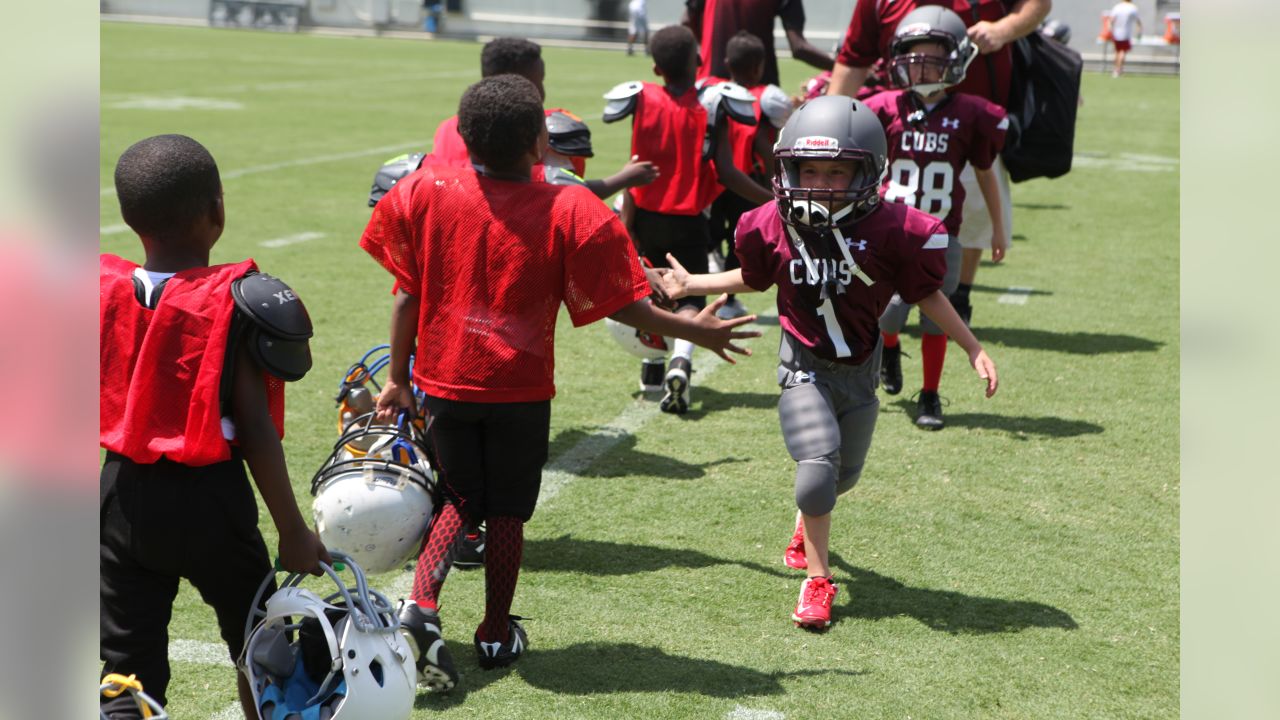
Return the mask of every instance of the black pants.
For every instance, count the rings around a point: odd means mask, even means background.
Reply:
[[[690,274],[705,274],[708,270],[707,254],[710,241],[707,219],[701,215],[688,216],[670,215],[648,211],[637,207],[635,211],[634,229],[643,255],[657,268],[670,267],[665,256],[669,251]],[[678,307],[690,306],[699,309],[706,307],[705,296],[684,297],[676,302]]]
[[[457,401],[427,396],[425,403],[427,418],[427,438],[436,462],[441,485],[448,498],[456,503],[473,525],[490,516],[516,517],[527,522],[533,513],[539,493],[542,469],[547,460],[549,449],[550,401],[515,403],[482,403]]]
[[[186,578],[215,611],[222,637],[234,662],[243,648],[245,627],[255,592],[273,567],[258,527],[258,507],[239,453],[228,461],[199,468],[166,461],[142,465],[109,452],[100,474],[100,653],[105,673],[136,674],[147,693],[164,705],[170,674],[168,659],[168,626],[180,578]],[[111,719],[140,717],[128,693],[102,704]]]
[[[729,190],[725,190],[711,205],[710,225],[711,249],[723,249],[726,271],[741,267],[735,251],[735,236],[737,224],[744,213],[757,207],[747,199]]]

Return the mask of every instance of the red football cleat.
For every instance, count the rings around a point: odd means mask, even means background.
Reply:
[[[831,605],[839,589],[826,578],[820,577],[810,577],[803,582],[798,603],[792,617],[797,626],[814,629],[824,629],[831,624]]]
[[[802,522],[797,522],[795,532],[784,553],[784,564],[790,568],[799,569],[807,569],[807,559],[805,550],[804,535]]]

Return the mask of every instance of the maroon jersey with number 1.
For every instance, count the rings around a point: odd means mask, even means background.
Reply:
[[[895,292],[909,303],[915,303],[941,288],[946,268],[945,253],[949,236],[939,220],[903,204],[883,204],[844,232],[805,232],[802,236],[809,262],[799,253],[774,201],[743,214],[734,240],[745,283],[760,292],[777,284],[777,305],[781,327],[819,357],[841,363],[862,364],[874,349],[879,337],[878,319]],[[849,251],[852,265],[835,244],[842,239]]]

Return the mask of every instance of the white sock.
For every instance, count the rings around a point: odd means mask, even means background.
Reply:
[[[692,342],[682,339],[675,339],[674,348],[672,359],[680,357],[690,361],[695,346]]]

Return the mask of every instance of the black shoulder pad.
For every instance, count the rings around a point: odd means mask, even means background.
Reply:
[[[308,340],[313,334],[313,326],[304,305],[290,287],[277,278],[264,273],[251,273],[232,282],[231,291],[239,315],[247,321],[244,338],[252,355],[267,372],[285,381],[295,381],[300,379],[311,369],[312,361]]]
[[[425,153],[415,153],[398,156],[387,161],[376,173],[368,198],[368,206],[373,207],[397,182],[418,169],[425,157]]]

